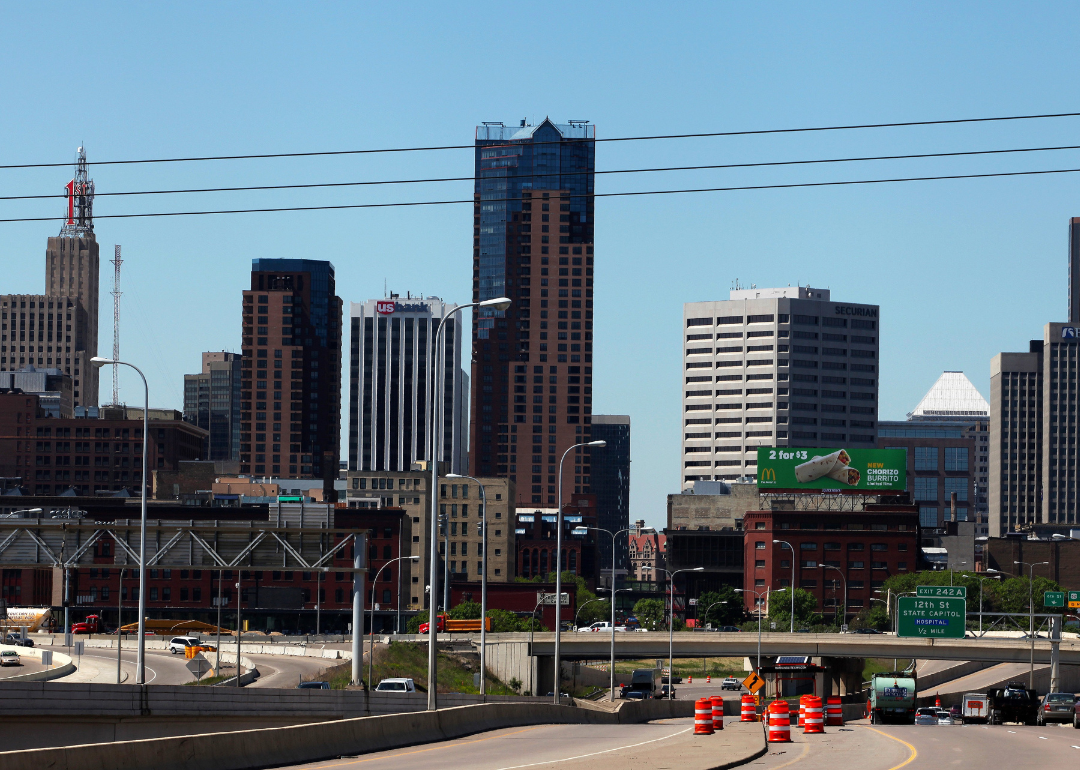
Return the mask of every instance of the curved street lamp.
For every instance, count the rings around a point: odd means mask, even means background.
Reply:
[[[674,610],[674,576],[683,572],[699,572],[704,571],[704,567],[687,568],[676,570],[672,572],[662,568],[654,568],[650,566],[643,566],[641,569],[655,572],[662,571],[667,574],[669,581],[669,602],[670,606],[669,615],[669,654],[668,699],[673,701],[674,685],[673,654],[673,632]]]
[[[792,551],[792,558],[791,562],[792,574],[790,589],[791,593],[791,617],[790,632],[794,634],[795,599],[795,576],[796,554],[791,544],[785,541],[774,539],[772,543],[785,545]]]
[[[439,407],[443,400],[439,397],[440,391],[440,376],[444,367],[439,365],[441,349],[439,343],[446,321],[453,315],[467,308],[485,308],[503,312],[510,307],[513,301],[505,296],[478,302],[461,305],[446,313],[440,321],[433,339],[434,363],[432,370],[431,407],[431,497],[430,528],[429,575],[432,588],[428,598],[429,604],[428,687],[427,710],[437,710],[437,661],[437,643],[438,609],[435,601],[437,581],[436,567],[438,560],[439,520],[438,516],[439,462],[443,422],[439,417]]]
[[[556,558],[556,602],[555,607],[556,621],[554,655],[554,702],[557,706],[560,702],[561,672],[560,668],[561,636],[561,587],[562,583],[561,572],[561,553],[563,524],[562,519],[562,499],[563,489],[562,480],[563,466],[567,455],[574,449],[578,447],[606,447],[606,441],[599,440],[574,444],[567,448],[560,458],[558,474],[558,508],[556,522],[557,527]]]
[[[372,677],[374,650],[374,628],[373,619],[374,615],[375,593],[379,576],[384,569],[394,563],[400,561],[419,561],[419,555],[412,555],[408,556],[399,556],[385,563],[376,573],[375,577],[372,581],[371,595],[371,599],[369,607],[369,643],[368,692],[372,691],[373,687]]]
[[[90,363],[97,368],[107,365],[123,365],[134,369],[143,380],[145,401],[144,402],[143,428],[141,504],[138,605],[138,628],[136,684],[145,684],[145,626],[146,606],[145,601],[146,565],[147,511],[147,496],[148,428],[149,396],[146,377],[139,368],[127,362],[96,356],[91,358]],[[237,667],[239,682],[239,659]],[[70,628],[66,628],[65,633],[69,632]]]
[[[1033,579],[1033,571],[1036,566],[1048,566],[1049,562],[1028,563],[1023,561],[1014,561],[1014,564],[1029,567],[1029,628],[1030,652],[1029,688],[1034,689],[1034,645],[1035,636],[1034,632]]]
[[[755,591],[747,589],[741,589],[735,588],[734,592],[751,594],[756,597],[755,606],[758,617],[758,636],[757,659],[757,666],[756,671],[760,671],[761,641],[761,622],[762,610],[760,602],[760,598],[763,594],[767,595],[768,589],[761,591]]]

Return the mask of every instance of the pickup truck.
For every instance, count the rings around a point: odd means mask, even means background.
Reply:
[[[1025,688],[1023,684],[1018,682],[1010,682],[1003,688],[993,688],[987,690],[990,724],[999,725],[1008,722],[1019,723],[1031,726],[1036,725],[1038,713],[1038,702],[1035,691]]]
[[[611,622],[606,621],[602,621],[598,622],[595,622],[590,625],[576,628],[576,632],[593,632],[610,633],[612,628]],[[624,625],[616,625],[613,629],[617,632],[625,632],[629,629]]]

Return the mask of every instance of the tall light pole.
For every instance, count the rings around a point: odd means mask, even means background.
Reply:
[[[480,696],[486,695],[486,637],[487,615],[487,561],[488,549],[486,503],[486,491],[484,486],[477,478],[465,475],[453,474],[448,474],[446,478],[472,480],[478,485],[480,493],[481,565],[481,627],[480,680]]]
[[[846,624],[847,604],[848,599],[846,578],[843,572],[840,568],[824,564],[819,565],[824,569],[833,569],[839,573],[843,581],[844,589],[844,615],[841,621],[841,625]]]
[[[670,572],[665,569],[656,569],[650,566],[644,566],[640,569],[651,571],[662,571],[668,576],[669,584],[669,602],[670,606],[669,615],[669,654],[668,699],[673,701],[674,684],[673,655],[673,632],[674,610],[674,576],[682,572],[700,572],[704,570],[704,567],[686,568]]]
[[[615,570],[617,555],[616,540],[622,534],[630,532],[630,528],[623,529],[613,533],[609,530],[597,527],[578,527],[573,530],[572,534],[583,536],[590,530],[607,533],[612,539],[611,621],[610,680],[610,700],[613,701],[614,684],[615,638],[615,600],[617,592],[616,586],[616,574]]]
[[[983,610],[984,606],[983,601],[983,581],[989,579],[1000,580],[1000,575],[998,570],[991,569],[987,569],[986,573],[996,573],[989,577],[978,577],[980,594],[979,608],[979,632],[982,633],[983,627]]]
[[[759,592],[745,589],[736,589],[733,591],[740,593],[749,593],[754,595],[756,599],[755,603],[755,607],[757,611],[758,619],[758,632],[757,655],[757,671],[760,671],[761,641],[761,619],[762,611],[760,601],[760,596],[768,591],[763,591]]]
[[[954,584],[954,571],[950,565],[949,572],[950,570],[950,586],[952,587]],[[968,563],[965,561],[958,561],[956,565],[965,565]]]
[[[95,367],[99,368],[105,365],[125,365],[135,370],[143,380],[144,386],[143,440],[142,453],[141,514],[140,532],[138,610],[138,627],[136,684],[145,684],[145,623],[146,607],[145,603],[146,563],[147,512],[148,417],[149,407],[148,385],[144,374],[138,367],[126,362],[96,356],[91,358],[91,364]]]
[[[615,604],[618,591],[627,591],[632,589],[627,588],[619,589],[613,587],[610,589],[599,588],[598,591],[610,590],[611,594],[611,628],[609,672],[610,678],[609,689],[609,701],[614,702],[614,679],[615,651],[615,637],[616,615]]]
[[[1034,634],[1033,573],[1035,566],[1040,566],[1049,565],[1049,562],[1028,563],[1021,561],[1014,561],[1014,564],[1029,567],[1029,628],[1030,650],[1029,689],[1034,689]]]
[[[598,440],[575,444],[567,448],[560,458],[558,474],[558,506],[556,522],[557,526],[556,561],[556,619],[554,661],[554,702],[557,706],[560,702],[561,666],[560,658],[561,654],[561,560],[562,532],[563,528],[562,513],[563,504],[562,500],[563,490],[562,479],[564,462],[568,454],[577,447],[593,447],[600,448],[606,446],[606,441]]]
[[[443,367],[439,364],[441,349],[439,343],[446,321],[453,315],[466,308],[476,307],[504,311],[510,306],[512,301],[504,297],[459,306],[444,315],[437,328],[433,342],[434,351],[431,384],[431,490],[429,570],[431,589],[428,597],[429,605],[428,691],[427,710],[437,710],[437,638],[438,610],[435,598],[437,591],[438,534],[439,468],[439,458],[441,453],[442,421],[439,417],[439,408],[442,403],[440,384],[440,377]]]
[[[699,616],[699,620],[707,620],[708,613],[710,612],[713,607],[723,604],[727,604],[727,600],[719,600],[708,605],[704,613]]]
[[[791,617],[790,632],[794,634],[795,599],[795,571],[797,556],[791,544],[785,541],[773,539],[773,543],[786,545],[792,551],[792,575],[790,588],[791,594]]]
[[[371,595],[371,599],[369,607],[369,641],[368,692],[372,692],[373,687],[372,675],[373,669],[374,633],[373,621],[375,593],[379,576],[384,569],[394,563],[400,561],[419,561],[419,555],[411,555],[409,556],[399,556],[385,563],[377,572],[372,582]]]

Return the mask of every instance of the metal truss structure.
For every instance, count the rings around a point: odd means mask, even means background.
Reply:
[[[266,522],[200,522],[150,521],[147,528],[147,567],[219,569],[259,568],[351,573],[367,571],[368,530],[327,529],[323,527],[276,526]],[[139,520],[96,522],[84,519],[30,519],[0,518],[0,566],[7,568],[70,568],[113,565],[130,567],[138,564]],[[112,543],[111,562],[102,562],[97,546],[105,542]],[[334,565],[334,557],[348,552],[350,543],[357,560],[351,556],[349,565]]]
[[[773,510],[844,511],[862,511],[866,505],[878,503],[880,496],[876,494],[837,494],[813,491],[796,493],[786,492],[768,492],[759,490],[759,498]]]

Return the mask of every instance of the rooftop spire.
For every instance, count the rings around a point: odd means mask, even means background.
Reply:
[[[88,178],[88,165],[84,147],[80,146],[77,151],[75,176],[65,187],[67,202],[67,216],[61,231],[61,236],[78,237],[85,237],[93,234],[93,216],[94,182]]]

